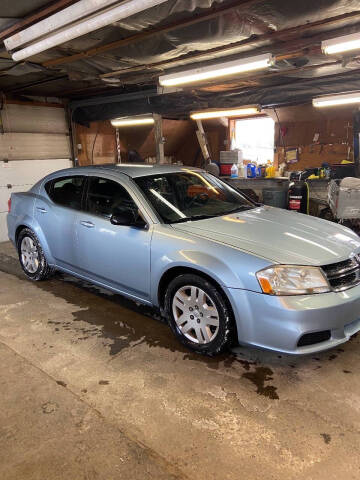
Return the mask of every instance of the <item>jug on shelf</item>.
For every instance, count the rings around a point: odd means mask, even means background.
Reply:
[[[254,178],[256,177],[256,173],[257,167],[254,163],[249,163],[247,166],[247,178]]]

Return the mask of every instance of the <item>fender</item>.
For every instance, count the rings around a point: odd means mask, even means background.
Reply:
[[[151,300],[154,305],[158,307],[158,289],[161,279],[166,272],[174,268],[180,267],[187,268],[191,268],[212,278],[220,285],[224,287],[224,282],[223,278],[229,278],[232,272],[223,264],[216,259],[208,255],[193,251],[182,251],[180,252],[174,252],[174,255],[172,259],[169,258],[169,262],[164,265],[159,266],[153,265],[152,276]],[[214,272],[218,272],[222,271],[223,275],[219,275]]]
[[[174,267],[182,267],[191,268],[203,273],[214,279],[221,287],[249,290],[260,292],[260,287],[255,274],[259,270],[269,265],[269,261],[220,243],[184,231],[174,230],[171,226],[160,224],[154,227],[151,245],[151,298],[154,304],[158,305],[158,287],[161,279],[165,272]]]

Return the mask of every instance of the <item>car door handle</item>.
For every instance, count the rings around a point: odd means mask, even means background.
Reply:
[[[92,222],[88,221],[81,221],[80,224],[85,227],[89,228],[93,228],[95,226]]]
[[[47,210],[45,208],[41,207],[36,207],[37,210],[42,213],[47,213]]]

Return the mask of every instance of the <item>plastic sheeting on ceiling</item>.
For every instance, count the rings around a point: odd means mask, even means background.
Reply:
[[[175,59],[193,52],[204,52],[212,48],[228,45],[264,32],[260,27],[280,30],[350,12],[359,9],[359,0],[306,0],[300,1],[274,0],[272,1],[260,1],[247,8],[242,7],[240,1],[238,9],[222,14],[210,20],[158,34],[144,40],[110,51],[105,54],[80,60],[63,66],[64,70],[77,70],[82,72],[87,78],[119,69]],[[107,27],[81,38],[76,39],[61,46],[61,56],[67,52],[70,54],[123,38],[151,27],[172,22],[184,18],[190,18],[204,10],[215,6],[233,4],[230,0],[170,0],[165,3],[117,23],[116,26]],[[60,55],[56,51],[44,52],[43,57],[47,59]]]
[[[152,63],[176,61],[171,67],[177,69],[186,64],[199,65],[199,59],[192,59],[187,56],[202,53],[201,63],[212,61],[217,58],[229,59],[234,55],[249,55],[278,48],[287,49],[287,37],[274,44],[268,39],[257,43],[256,48],[252,45],[243,46],[232,49],[234,43],[256,36],[260,36],[265,32],[278,31],[360,10],[359,0],[306,0],[298,1],[280,0],[245,2],[245,7],[240,0],[237,7],[208,20],[184,27],[178,27],[165,33],[153,34],[145,40],[137,41],[124,47],[55,67],[43,72],[36,67],[44,61],[76,53],[136,34],[142,31],[206,13],[209,8],[234,5],[234,0],[169,0],[163,4],[122,21],[79,38],[31,58],[31,62],[22,62],[14,68],[8,59],[0,59],[0,88],[9,88],[11,75],[18,92],[31,75],[37,75],[36,80],[42,77],[68,75],[70,80],[60,79],[46,85],[28,86],[23,90],[28,94],[39,94],[43,87],[48,95],[64,95],[79,86],[93,88],[108,88],[100,78],[101,74],[111,74],[115,71],[135,67],[137,71],[117,76],[119,84],[131,89],[157,85],[157,78],[164,70],[169,71],[169,66],[151,67]],[[288,101],[287,97],[292,96],[295,88],[301,89],[299,81],[303,78],[304,89],[310,92],[310,80],[321,80],[329,86],[332,78],[346,71],[359,68],[357,61],[351,61],[346,65],[334,64],[333,59],[310,53],[293,61],[279,61],[271,72],[278,75],[254,80],[252,76],[238,79],[233,86],[229,85],[198,88],[196,94],[189,92],[177,95],[153,96],[149,102],[146,97],[131,104],[122,102],[115,110],[119,113],[143,112],[145,108],[153,108],[170,115],[184,112],[193,105],[211,105],[217,101],[222,102],[229,101],[226,90],[238,89],[234,98],[239,102],[247,98],[256,98],[262,103],[273,99],[272,93],[276,92],[278,102]],[[83,106],[74,113],[79,121],[85,122],[97,115]],[[313,31],[292,35],[291,40],[305,39],[317,32],[324,31],[323,27],[318,27]],[[211,48],[232,47],[227,52],[207,53]],[[331,29],[350,25],[350,22],[326,27],[332,35]],[[107,106],[102,113],[97,106],[99,116],[109,115]],[[316,68],[305,69],[300,66]],[[269,93],[264,93],[267,87]]]

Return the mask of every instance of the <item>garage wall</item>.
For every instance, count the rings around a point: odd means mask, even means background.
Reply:
[[[298,162],[288,165],[288,170],[302,170],[306,168],[320,166],[325,162],[332,164],[339,163],[346,158],[353,159],[353,106],[324,109],[316,109],[309,104],[278,108],[276,112],[272,109],[265,110],[266,114],[272,117],[275,122],[275,144],[276,148],[275,163],[282,163],[285,159],[285,153],[287,149],[297,148],[299,152]],[[83,165],[102,163],[113,163],[117,161],[115,129],[108,121],[92,123],[89,128],[80,125],[76,126],[77,142],[81,147],[78,153],[79,163]],[[196,123],[190,120],[175,120],[163,119],[163,131],[165,139],[165,155],[176,161],[181,161],[186,165],[200,166],[202,162],[202,156],[196,136]],[[119,129],[122,162],[128,162],[128,150],[137,150],[142,158],[155,157],[155,146],[153,128],[146,127]],[[203,121],[204,127],[208,140],[212,157],[215,161],[219,160],[220,151],[228,148],[230,136],[227,122],[222,119]],[[279,136],[280,124],[285,133],[283,137]],[[314,140],[314,135],[318,133],[318,139]]]
[[[349,146],[349,159],[353,161],[353,106],[321,109],[315,108],[310,105],[277,108],[277,117],[273,110],[267,110],[267,114],[271,116],[276,122],[275,135],[275,144],[277,148],[277,156],[280,163],[284,160],[284,143],[286,148],[299,148],[299,162],[288,165],[288,170],[302,170],[306,168],[320,166],[324,162],[331,164],[338,163],[347,158]],[[279,135],[279,118],[281,127],[286,130],[283,139]],[[318,140],[314,140],[315,134],[319,134]]]
[[[0,113],[1,122],[0,127],[0,241],[7,241],[6,217],[8,208],[7,203],[11,193],[26,191],[40,179],[44,176],[54,171],[72,166],[70,149],[69,132],[64,109],[61,105],[38,105],[15,103],[4,103]]]
[[[85,165],[107,163],[117,163],[116,131],[109,121],[91,123],[89,127],[85,127],[81,125],[76,125],[76,133],[77,157],[80,165]],[[144,160],[150,157],[155,157],[156,153],[154,133],[153,126],[143,126],[139,127],[128,127],[119,129],[119,134],[121,157],[123,163],[128,162],[128,153],[131,149],[137,151]],[[197,142],[195,134],[195,128],[194,123],[189,121],[173,120],[163,119],[163,134],[166,140],[164,147],[166,156],[171,157],[175,160],[181,159],[177,153],[185,142]],[[191,166],[192,157],[187,164]]]
[[[80,165],[86,165],[117,162],[117,155],[115,130],[109,121],[91,123],[89,127],[76,124],[76,134],[77,156]],[[165,138],[164,150],[166,156],[174,161],[180,161],[189,166],[200,166],[202,162],[202,157],[196,134],[196,122],[189,120],[179,120],[163,119],[163,134]],[[121,151],[121,158],[123,163],[128,162],[128,154],[129,150],[136,150],[143,159],[156,156],[154,130],[152,126],[144,126],[142,127],[129,127],[119,129],[119,135]],[[202,122],[207,135],[210,148],[213,158],[218,162],[220,151],[226,149],[227,129],[227,123],[219,120]]]
[[[75,123],[76,149],[76,154],[79,165],[85,165],[111,163],[116,163],[117,156],[115,130],[111,125],[109,121],[103,121],[101,122],[92,122],[89,127],[86,127]]]

